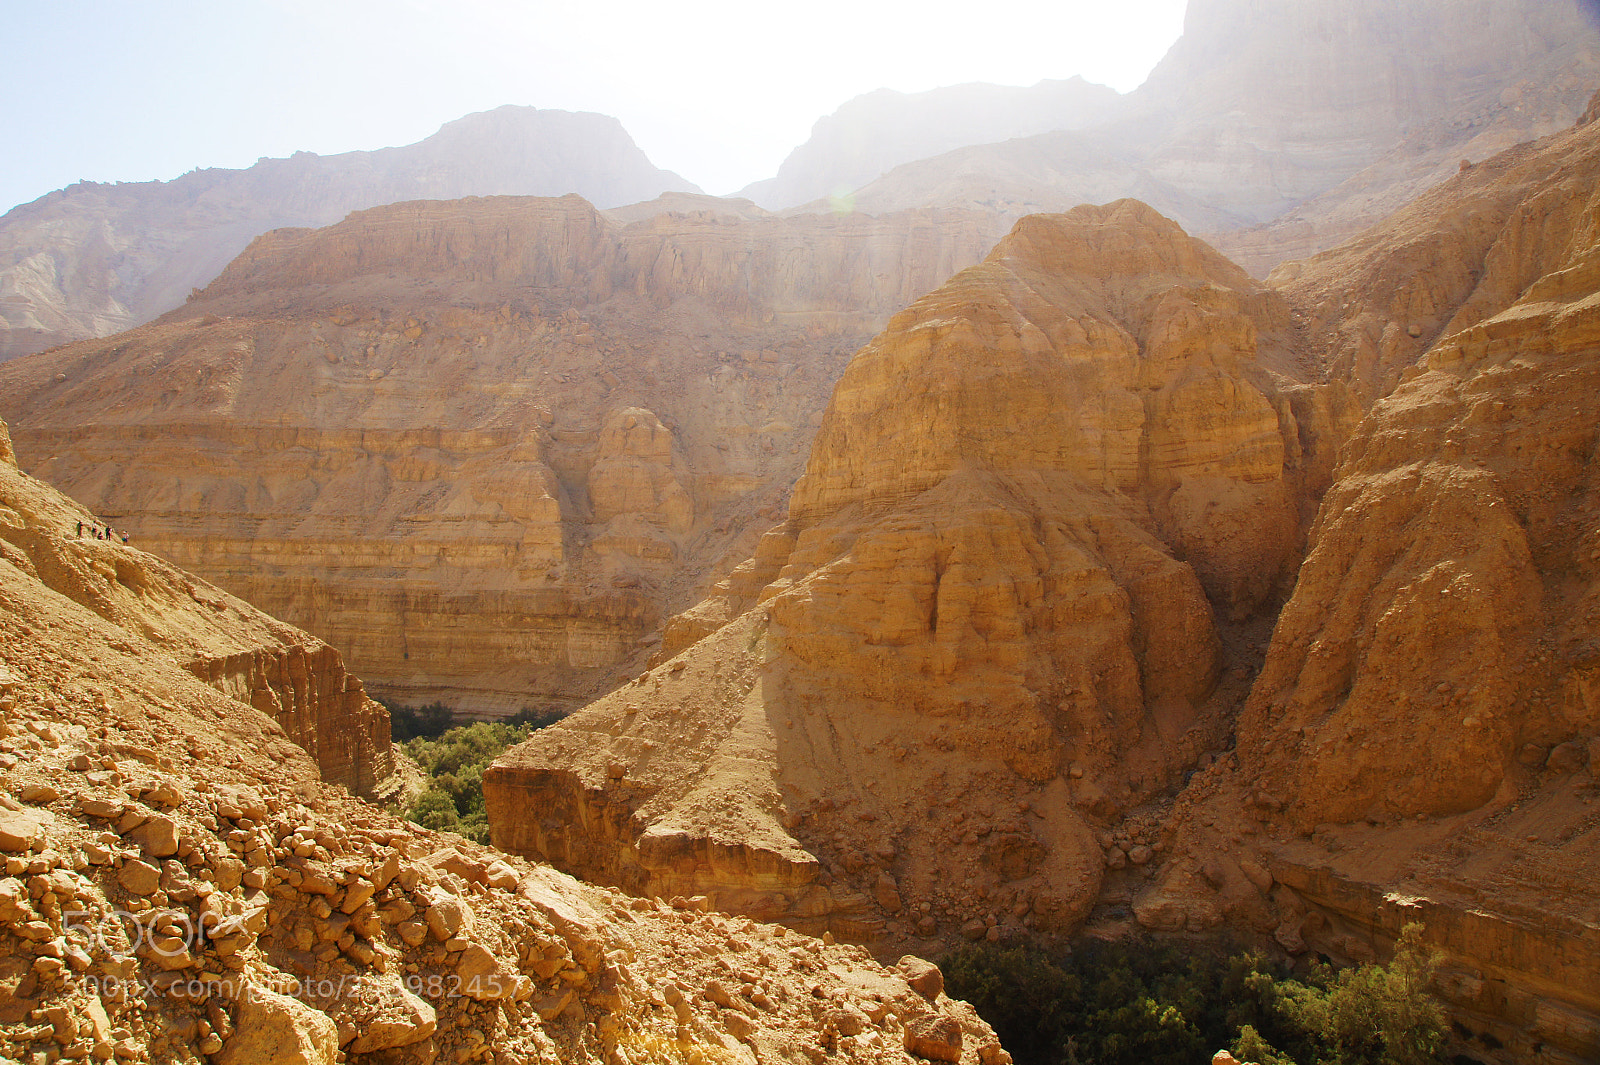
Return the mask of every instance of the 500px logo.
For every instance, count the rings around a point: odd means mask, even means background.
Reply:
[[[148,952],[165,957],[175,957],[200,947],[205,940],[230,934],[242,927],[242,917],[203,915],[198,921],[185,912],[178,910],[152,910],[139,913],[117,910],[101,913],[79,910],[63,912],[63,931],[68,934],[77,933],[87,939],[92,949],[104,954]]]
[[[129,997],[138,997],[147,1000],[160,996],[197,1002],[203,1002],[218,997],[230,999],[248,991],[248,986],[240,977],[204,978],[200,977],[161,979],[140,975],[129,977],[110,975],[90,975],[83,978],[82,986],[110,1001],[119,1001]]]

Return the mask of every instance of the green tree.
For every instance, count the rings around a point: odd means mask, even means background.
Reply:
[[[1366,965],[1341,971],[1322,987],[1291,982],[1284,987],[1280,1010],[1291,1023],[1305,1033],[1319,1033],[1321,1045],[1313,1061],[1319,1065],[1352,1065],[1356,1063],[1380,1063],[1384,1065],[1426,1065],[1438,1061],[1444,1042],[1446,1022],[1441,1004],[1428,990],[1439,959],[1423,942],[1423,925],[1410,923],[1403,929],[1390,965]]]

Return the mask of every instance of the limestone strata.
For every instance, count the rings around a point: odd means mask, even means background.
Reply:
[[[989,258],[916,303],[858,353],[836,387],[784,525],[765,535],[754,557],[668,632],[663,654],[640,679],[507,755],[484,779],[496,843],[642,893],[696,889],[720,905],[855,937],[910,938],[975,920],[985,928],[1064,930],[1080,922],[1097,896],[1104,862],[1094,827],[1175,780],[1223,725],[1238,684],[1219,688],[1219,619],[1249,617],[1296,564],[1300,515],[1342,415],[1340,392],[1311,385],[1285,304],[1143,204],[1128,202],[1024,220]]]
[[[1600,985],[1592,962],[1600,949],[1593,919],[1540,908],[1507,906],[1504,894],[1488,883],[1408,894],[1349,871],[1355,863],[1344,861],[1333,869],[1320,854],[1307,866],[1285,856],[1272,862],[1272,874],[1304,906],[1294,926],[1306,947],[1358,962],[1395,938],[1407,923],[1425,926],[1427,943],[1446,957],[1436,987],[1457,1020],[1457,1034],[1473,1052],[1512,1059],[1572,1063],[1588,1060],[1600,1045]],[[1531,857],[1503,838],[1498,847],[1497,873],[1524,887],[1527,879],[1514,868],[1515,861]],[[1594,855],[1591,832],[1568,849]],[[1562,864],[1570,867],[1581,859],[1572,852]]]
[[[1594,612],[1593,545],[1584,530],[1596,512],[1588,462],[1600,420],[1592,403],[1600,263],[1594,255],[1597,210],[1592,181],[1600,169],[1600,130],[1591,125],[1484,166],[1501,181],[1475,196],[1476,181],[1441,191],[1432,206],[1451,203],[1455,232],[1492,234],[1477,241],[1478,258],[1450,258],[1406,284],[1413,291],[1447,294],[1430,312],[1445,320],[1436,341],[1371,412],[1347,446],[1332,489],[1324,500],[1295,594],[1286,607],[1239,733],[1247,769],[1293,805],[1303,823],[1460,812],[1504,795],[1502,788],[1527,744],[1545,748],[1594,734],[1600,711],[1590,697],[1588,645]],[[1394,226],[1369,238],[1369,257],[1383,259],[1418,226],[1425,203]],[[1409,747],[1395,737],[1429,735],[1429,764],[1420,772]]]
[[[794,221],[693,208],[619,222],[570,197],[420,202],[362,212],[327,230],[278,231],[261,238],[184,311],[113,341],[86,343],[0,368],[24,462],[166,556],[328,639],[378,692],[413,703],[439,700],[481,713],[511,712],[541,700],[567,705],[600,688],[648,644],[664,616],[698,599],[713,568],[748,553],[758,527],[776,518],[844,357],[901,305],[982,255],[992,238],[983,216],[953,212]]]
[[[912,1065],[905,1033],[933,1028],[950,1034],[964,1065],[1008,1065],[993,1032],[965,1005],[940,994],[937,970],[920,961],[885,969],[859,951],[688,906],[641,903],[449,835],[426,832],[318,780],[318,766],[270,716],[200,680],[157,646],[48,586],[8,540],[0,540],[0,1045],[4,1060],[290,1062],[425,1063],[496,1058],[549,1065],[598,1065],[622,1060],[811,1062],[833,1055]],[[147,613],[190,626],[154,584],[145,590]],[[225,688],[268,661],[238,655],[218,670]],[[36,482],[20,494],[7,482],[5,515],[46,497]]]
[[[1455,1051],[1486,1061],[1584,1062],[1600,1051],[1600,989],[1595,985],[1596,845],[1592,810],[1600,761],[1600,706],[1594,698],[1598,520],[1591,461],[1597,432],[1595,353],[1600,349],[1600,262],[1595,257],[1600,131],[1592,122],[1480,164],[1350,246],[1282,274],[1282,286],[1336,326],[1335,366],[1378,397],[1348,442],[1309,537],[1309,550],[1237,726],[1237,750],[1192,780],[1166,819],[1174,860],[1134,878],[1131,906],[1140,925],[1167,930],[1230,920],[1297,954],[1312,948],[1342,962],[1382,958],[1403,922],[1418,920],[1447,960],[1441,987],[1454,1015]],[[1392,341],[1367,327],[1388,310],[1399,336]]]
[[[116,627],[133,646],[183,668],[220,691],[267,714],[316,761],[324,778],[365,796],[386,788],[392,773],[388,713],[366,696],[360,682],[346,671],[339,653],[319,640],[263,614],[226,593],[117,538],[97,539],[89,530],[102,526],[99,518],[7,464],[0,464],[0,553],[11,567]]]

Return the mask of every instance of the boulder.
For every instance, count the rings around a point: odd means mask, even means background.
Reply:
[[[338,1028],[330,1017],[299,1000],[252,984],[245,986],[237,1001],[233,1032],[214,1059],[217,1065],[335,1065],[339,1051]]]

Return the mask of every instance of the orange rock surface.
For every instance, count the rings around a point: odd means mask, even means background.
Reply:
[[[981,257],[993,239],[984,215],[919,211],[887,218],[775,218],[707,210],[705,197],[668,201],[632,221],[613,221],[576,197],[419,202],[366,211],[325,230],[276,231],[261,238],[185,309],[138,331],[0,365],[0,411],[12,420],[23,463],[130,531],[137,542],[325,636],[381,694],[416,704],[438,699],[477,713],[511,712],[546,700],[568,705],[598,690],[649,643],[664,616],[694,602],[723,558],[748,555],[760,517],[783,505],[828,392],[847,354],[911,298]]]
[[[937,1029],[964,1065],[1007,1065],[1010,1059],[971,1008],[942,994],[938,970],[915,958],[887,969],[861,951],[688,906],[644,903],[403,820],[330,784],[327,739],[233,684],[194,676],[192,650],[312,644],[309,638],[134,548],[75,534],[86,512],[0,460],[0,878],[0,1056],[7,1060],[214,1061],[258,1065],[296,1061],[411,1064],[489,1058],[553,1065],[641,1062],[811,1062],[829,1055],[909,1065],[918,1033]],[[318,720],[358,731],[381,715],[349,680],[345,705]]]
[[[841,376],[784,523],[692,618],[688,639],[743,614],[666,664],[511,753],[484,779],[497,843],[642,892],[703,891],[717,904],[853,935],[901,937],[984,917],[1063,930],[1081,921],[1098,896],[1103,859],[1092,825],[1167,788],[1218,738],[1237,685],[1219,691],[1220,624],[1241,623],[1269,601],[1298,563],[1299,523],[1344,410],[1342,390],[1319,386],[1284,302],[1150,209],[1132,201],[1023,220],[989,257],[898,315]],[[682,626],[668,631],[668,653],[687,640]]]

